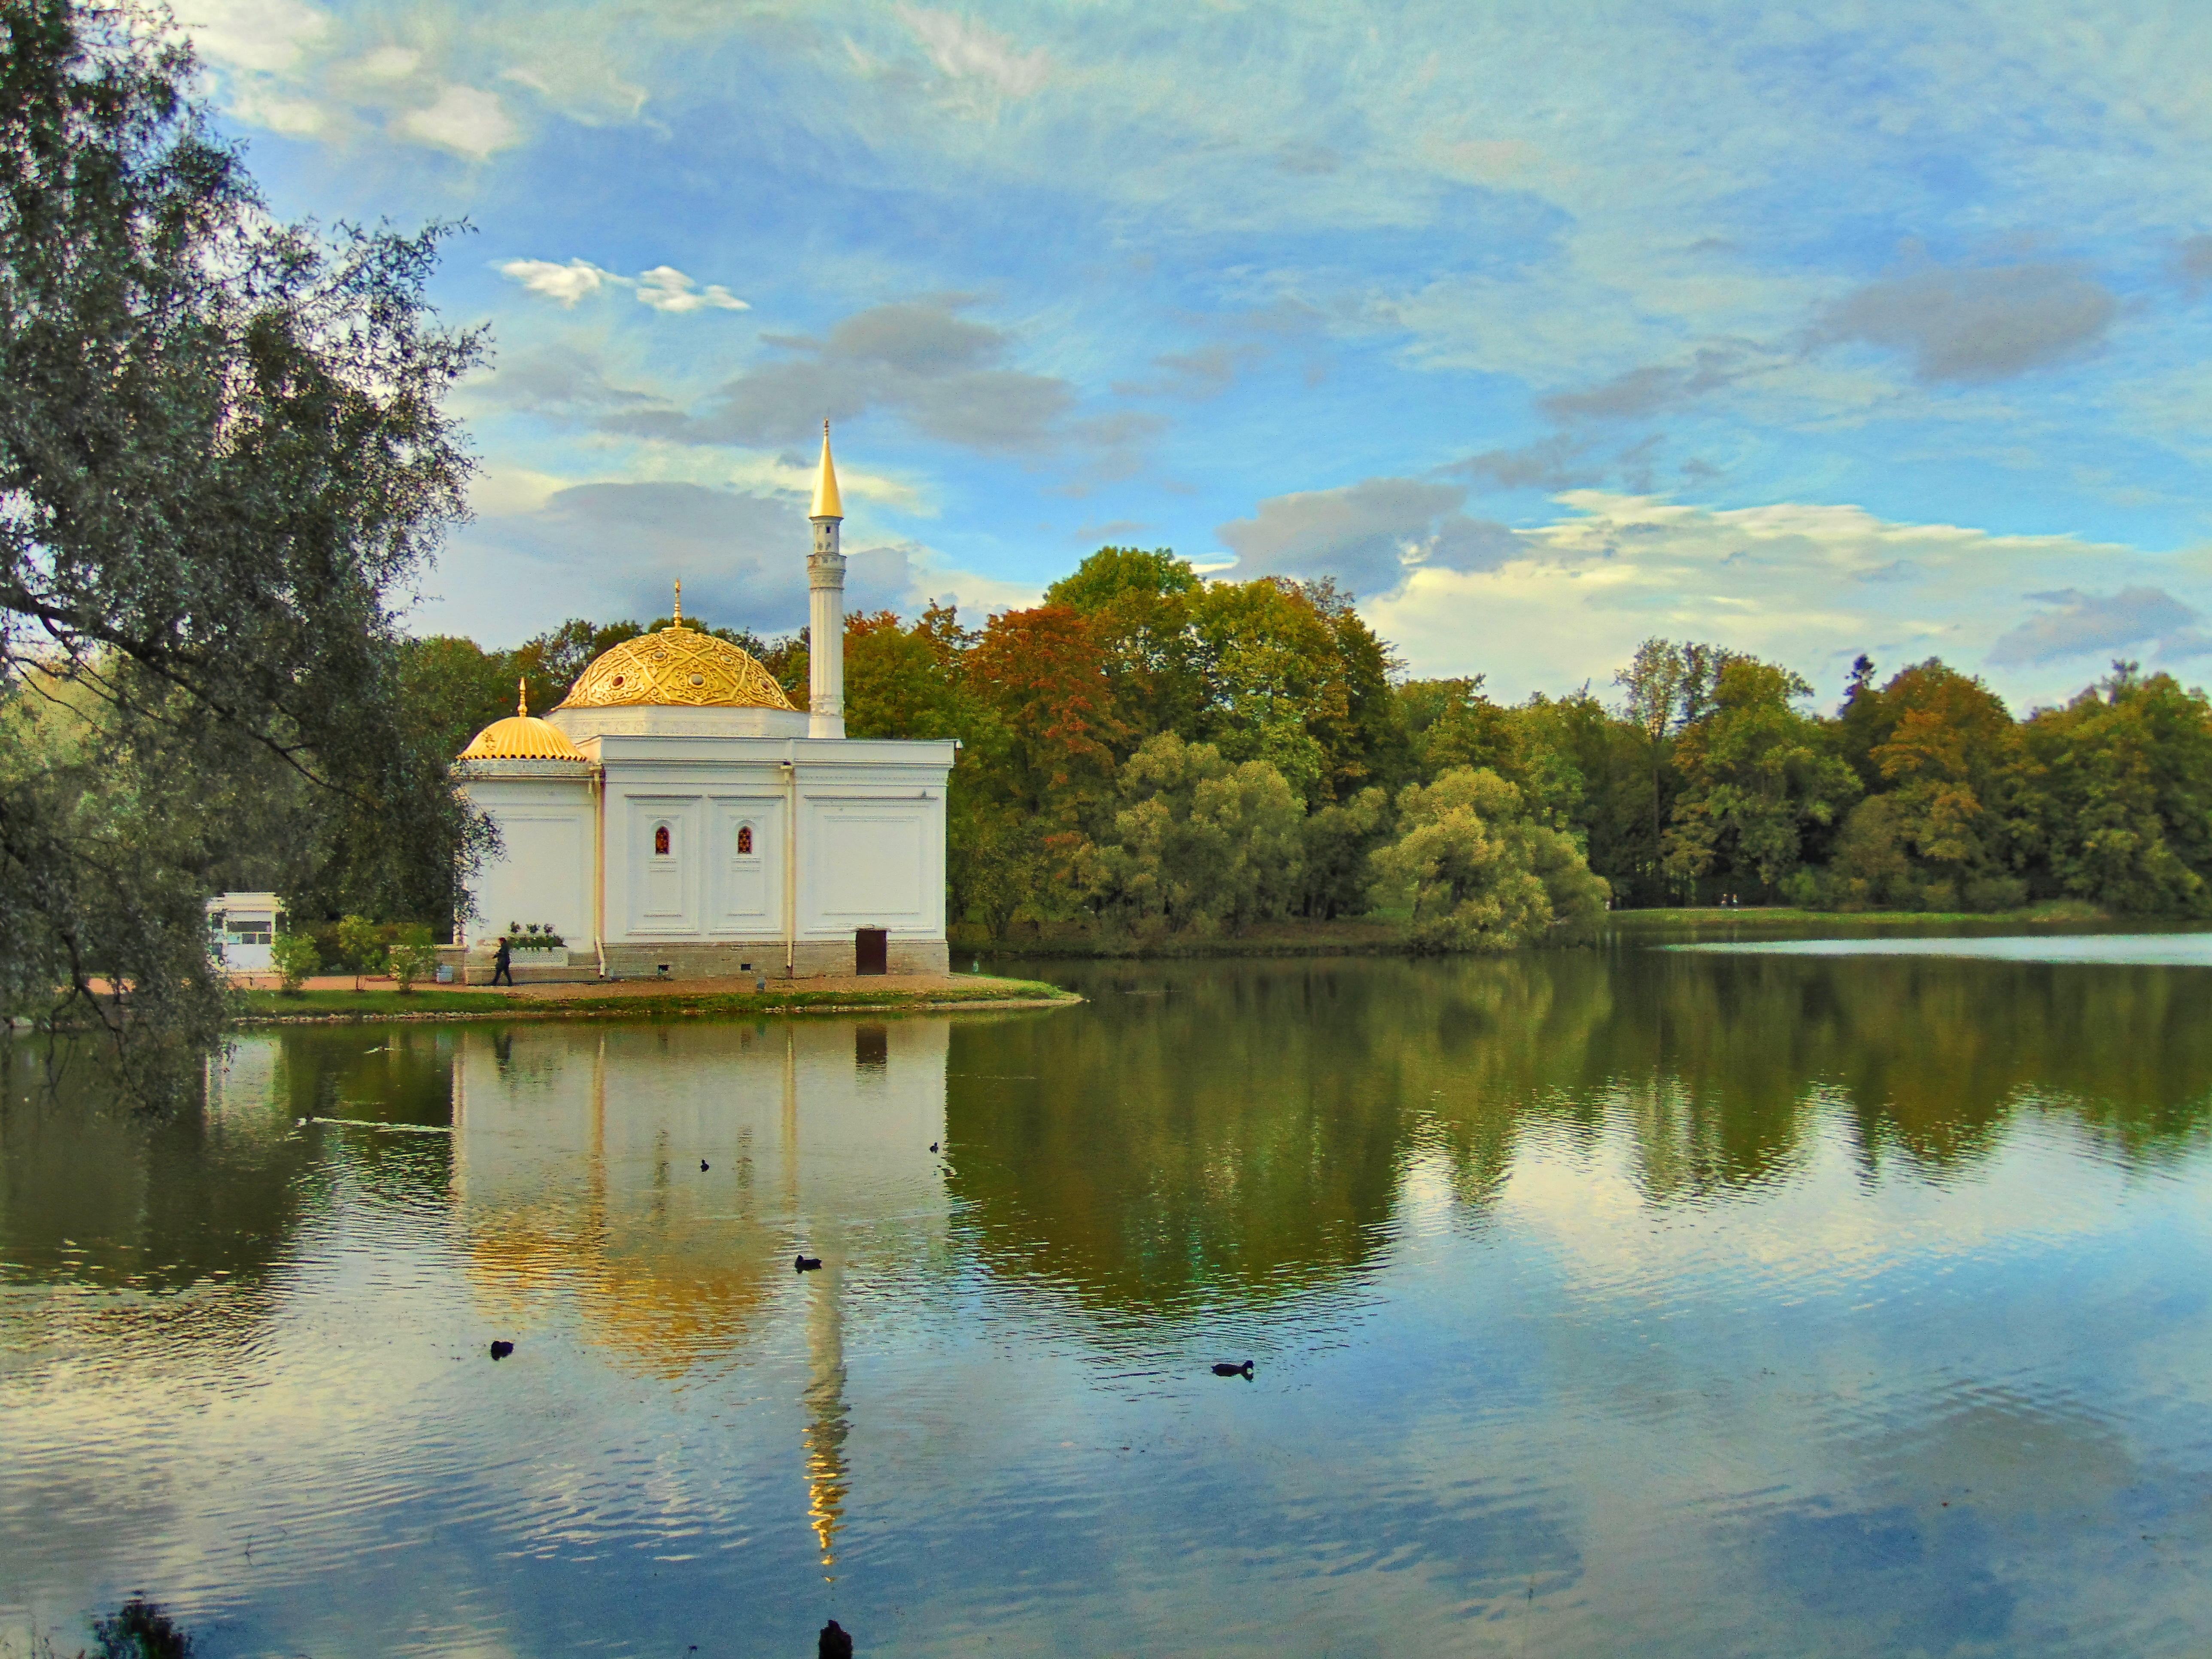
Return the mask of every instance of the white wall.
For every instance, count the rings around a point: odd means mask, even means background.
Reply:
[[[505,932],[509,923],[551,925],[572,951],[589,951],[594,945],[595,917],[591,889],[595,860],[595,815],[587,785],[581,778],[482,778],[467,786],[471,802],[490,815],[501,836],[502,853],[486,862],[471,884],[475,914],[463,924],[463,942],[494,938]]]

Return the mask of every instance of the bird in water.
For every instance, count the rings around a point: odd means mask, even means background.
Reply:
[[[506,1358],[514,1351],[514,1344],[510,1340],[498,1340],[492,1342],[489,1346],[489,1358],[495,1361]]]
[[[701,1172],[708,1172],[710,1166],[707,1160],[702,1159],[700,1164],[700,1167]]]
[[[820,1269],[823,1264],[821,1259],[801,1255],[795,1257],[794,1270],[801,1273]]]
[[[836,1619],[830,1619],[819,1634],[817,1659],[853,1659],[854,1645],[851,1635],[843,1630]]]
[[[928,1150],[933,1154],[939,1153],[939,1143],[933,1142]]]
[[[1254,1371],[1254,1363],[1249,1359],[1241,1363],[1217,1362],[1211,1367],[1214,1375],[1224,1377],[1241,1376],[1249,1380],[1252,1378]]]

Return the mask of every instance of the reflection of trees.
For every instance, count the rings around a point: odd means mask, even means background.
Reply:
[[[1846,1109],[1869,1169],[1897,1153],[1934,1172],[1988,1153],[2025,1103],[2074,1115],[2133,1158],[2160,1156],[2203,1136],[2212,1104],[2212,1030],[2195,1018],[2207,981],[2185,970],[1934,960],[1553,951],[1469,961],[1301,960],[1100,967],[1079,975],[1093,1006],[1074,1017],[964,1026],[954,1036],[946,1121],[958,1152],[954,1185],[995,1266],[1065,1283],[1099,1304],[1135,1313],[1169,1311],[1220,1289],[1269,1296],[1355,1268],[1376,1251],[1409,1159],[1440,1158],[1462,1204],[1479,1210],[1502,1186],[1522,1136],[1628,1136],[1642,1188],[1655,1203],[1739,1189],[1784,1176],[1799,1163],[1816,1110]]]
[[[986,1251],[1002,1266],[1064,1281],[1110,1307],[1159,1311],[1231,1286],[1246,1295],[1290,1292],[1371,1257],[1390,1218],[1404,1160],[1419,1150],[1443,1150],[1465,1199],[1480,1202],[1510,1163],[1510,1089],[1548,1048],[1573,1042],[1607,1007],[1601,976],[1569,988],[1496,959],[1451,964],[1342,961],[1182,965],[1159,971],[1106,970],[1089,988],[1094,1007],[1077,1018],[962,1026],[954,1034],[947,1101],[947,1127],[959,1153],[953,1191],[973,1205]],[[1438,1092],[1473,1103],[1462,1114],[1433,1110]]]
[[[50,1079],[44,1046],[0,1042],[0,1224],[10,1262],[62,1268],[67,1247],[69,1273],[152,1290],[174,1289],[219,1275],[247,1283],[262,1277],[289,1245],[319,1156],[319,1135],[295,1132],[296,1117],[319,1115],[444,1123],[450,1060],[436,1033],[411,1029],[344,1028],[246,1037],[210,1059],[191,1101],[157,1118],[140,1115],[115,1102],[111,1079],[88,1055],[66,1056]],[[435,1200],[445,1187],[447,1152],[443,1138],[357,1133],[343,1143],[347,1169],[368,1192]]]

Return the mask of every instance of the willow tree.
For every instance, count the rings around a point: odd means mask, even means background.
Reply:
[[[269,216],[235,146],[218,137],[192,92],[196,66],[164,15],[140,7],[0,0],[0,998],[43,1018],[94,1010],[112,1030],[204,1036],[220,1021],[221,987],[208,962],[200,900],[228,871],[248,866],[304,904],[427,918],[452,900],[454,859],[478,833],[400,714],[395,603],[462,508],[469,463],[440,398],[478,354],[477,337],[438,328],[422,293],[443,227],[412,234],[276,224]],[[92,994],[100,979],[128,987],[130,1020]]]

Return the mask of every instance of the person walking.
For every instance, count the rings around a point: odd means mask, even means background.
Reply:
[[[512,974],[510,940],[502,935],[499,940],[495,957],[495,971],[490,983],[495,986],[501,982],[502,977],[509,987],[515,985]]]

